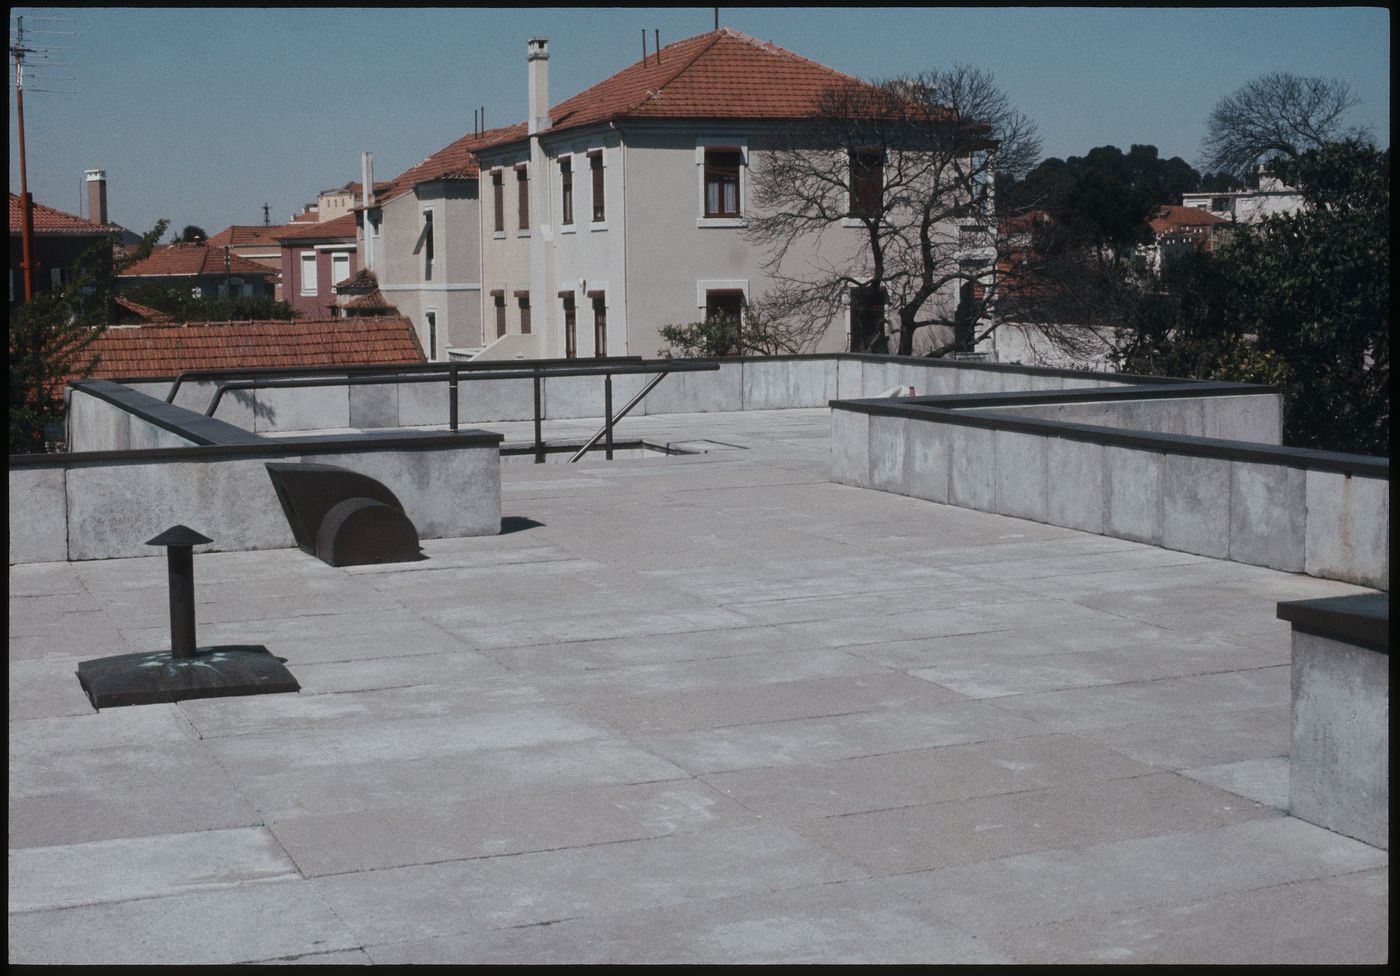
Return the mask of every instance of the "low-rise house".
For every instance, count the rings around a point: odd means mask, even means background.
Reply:
[[[193,297],[272,297],[275,293],[277,273],[263,265],[233,253],[229,247],[211,246],[202,241],[176,243],[155,248],[149,256],[121,271],[118,277],[119,288],[151,283],[188,291]]]
[[[39,293],[60,289],[71,279],[74,264],[82,254],[105,238],[123,234],[123,228],[105,222],[105,214],[98,214],[102,219],[96,222],[38,203],[32,203],[31,267],[34,292]],[[9,199],[9,305],[11,309],[24,300],[22,228],[23,224],[23,206],[19,195],[11,193]],[[109,250],[104,257],[110,261],[111,255]]]
[[[429,359],[467,358],[485,346],[482,336],[480,187],[476,150],[524,127],[468,133],[391,180],[375,184],[376,192],[367,213],[361,208],[361,234],[368,266],[373,271],[383,301],[392,305],[414,322]]]
[[[282,251],[276,237],[287,229],[281,226],[255,225],[232,225],[209,237],[206,243],[211,247],[219,248],[228,247],[230,253],[263,266],[276,274],[273,297],[277,300],[283,300],[282,273]]]
[[[1270,216],[1295,212],[1301,208],[1303,203],[1302,194],[1296,189],[1265,173],[1261,165],[1258,188],[1219,192],[1183,193],[1182,206],[1206,211],[1220,218],[1253,225]]]
[[[775,285],[764,264],[771,255],[744,235],[754,208],[749,174],[767,147],[780,141],[791,124],[816,116],[818,97],[833,87],[856,83],[849,76],[728,28],[674,43],[577,95],[548,108],[548,41],[536,37],[528,44],[529,122],[476,151],[482,176],[482,314],[487,358],[657,355],[660,326],[692,322],[718,312],[735,313]],[[835,226],[822,240],[787,252],[784,267],[840,266],[861,246],[859,229]],[[846,310],[845,321],[832,321],[809,351],[839,351],[851,348],[852,334],[871,316],[871,309]],[[884,159],[866,162],[876,187]]]
[[[1213,251],[1223,233],[1228,230],[1231,220],[1203,209],[1185,206],[1164,205],[1158,208],[1147,220],[1153,236],[1152,243],[1138,247],[1137,258],[1140,266],[1157,275],[1176,257],[1196,251],[1208,253]]]
[[[336,303],[334,285],[348,279],[359,270],[356,214],[349,213],[329,221],[295,223],[281,229],[276,238],[281,248],[282,264],[283,300],[300,316],[311,318],[325,318]]]

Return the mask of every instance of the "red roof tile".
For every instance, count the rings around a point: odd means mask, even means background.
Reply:
[[[155,323],[168,322],[172,320],[172,316],[159,310],[140,304],[122,296],[117,296],[114,300],[119,307],[137,318],[146,322]]]
[[[421,183],[444,179],[469,179],[478,176],[478,166],[475,151],[487,145],[512,141],[528,134],[524,123],[512,126],[487,130],[481,133],[470,133],[460,138],[402,173],[381,190],[376,182],[377,202],[382,203],[401,195]]]
[[[731,29],[722,29],[670,44],[660,51],[552,108],[551,128],[569,128],[620,118],[649,118],[792,119],[810,117],[816,110],[818,96],[836,84],[859,83],[857,79]]]
[[[100,358],[91,376],[95,378],[142,377],[172,377],[185,370],[396,364],[426,362],[411,322],[401,316],[309,320],[122,326],[111,326],[98,337],[89,350]]]
[[[222,275],[227,273],[244,277],[276,277],[279,272],[230,252],[226,254],[223,247],[209,247],[202,243],[178,243],[154,249],[151,255],[121,272],[119,277],[185,277]]]
[[[354,240],[356,236],[356,218],[354,213],[349,213],[325,222],[299,224],[282,228],[276,236],[277,240],[347,239]]]
[[[101,235],[121,233],[123,229],[115,225],[98,224],[33,201],[31,209],[34,233],[77,234]],[[9,211],[10,233],[19,235],[22,231],[22,200],[17,194],[9,193]]]
[[[1209,226],[1230,222],[1226,219],[1201,208],[1166,205],[1159,208],[1148,221],[1154,233],[1159,235],[1187,227]]]
[[[282,226],[248,225],[233,225],[208,238],[207,244],[211,246],[221,246],[227,244],[231,246],[241,246],[265,244],[275,246],[275,238],[287,229]]]

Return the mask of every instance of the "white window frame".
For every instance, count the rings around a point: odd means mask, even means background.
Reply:
[[[744,305],[748,306],[750,298],[748,279],[727,279],[723,280],[696,280],[696,294],[697,308],[703,311],[707,306],[707,291],[742,291],[744,298]]]
[[[299,251],[300,283],[300,294],[304,296],[316,296],[318,292],[318,270],[317,253],[315,249]],[[312,271],[308,289],[308,280],[307,271],[308,263]]]
[[[696,227],[701,228],[740,228],[748,226],[748,187],[749,151],[747,137],[716,135],[696,140],[697,218]],[[740,155],[739,178],[739,217],[705,217],[706,184],[705,175],[705,153],[707,149],[728,150],[737,149]]]
[[[331,286],[333,290],[339,282],[349,278],[352,273],[350,269],[352,264],[350,250],[347,249],[330,252],[331,269]],[[336,273],[336,264],[338,260],[343,258],[346,272],[343,276]]]

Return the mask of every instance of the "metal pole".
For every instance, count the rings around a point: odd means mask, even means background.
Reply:
[[[613,460],[613,425],[612,392],[612,374],[608,372],[605,376],[605,421],[606,425],[605,444],[605,456],[608,461]]]
[[[27,50],[23,46],[22,16],[18,21],[18,42],[13,49],[16,75],[16,101],[19,157],[20,155],[22,261],[21,265],[24,299],[26,303],[33,300],[32,219],[32,202],[27,187],[26,151],[22,97],[23,83],[23,57]]]
[[[451,431],[456,432],[459,428],[459,404],[458,371],[457,363],[450,364],[449,373],[449,415]]]
[[[540,464],[545,462],[545,451],[542,436],[542,373],[537,369],[534,374],[533,379],[534,411],[534,437],[535,463]]]
[[[194,584],[193,579],[193,548],[187,545],[173,545],[168,547],[168,563],[172,658],[192,658],[196,656]]]

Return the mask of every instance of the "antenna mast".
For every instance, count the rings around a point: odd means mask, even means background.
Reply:
[[[20,160],[22,261],[21,265],[24,297],[26,304],[33,299],[32,232],[32,202],[27,187],[27,174],[23,106],[24,58],[31,51],[24,46],[23,16],[17,16],[16,41],[9,47],[15,66],[16,96],[16,114],[18,130],[18,145]]]

